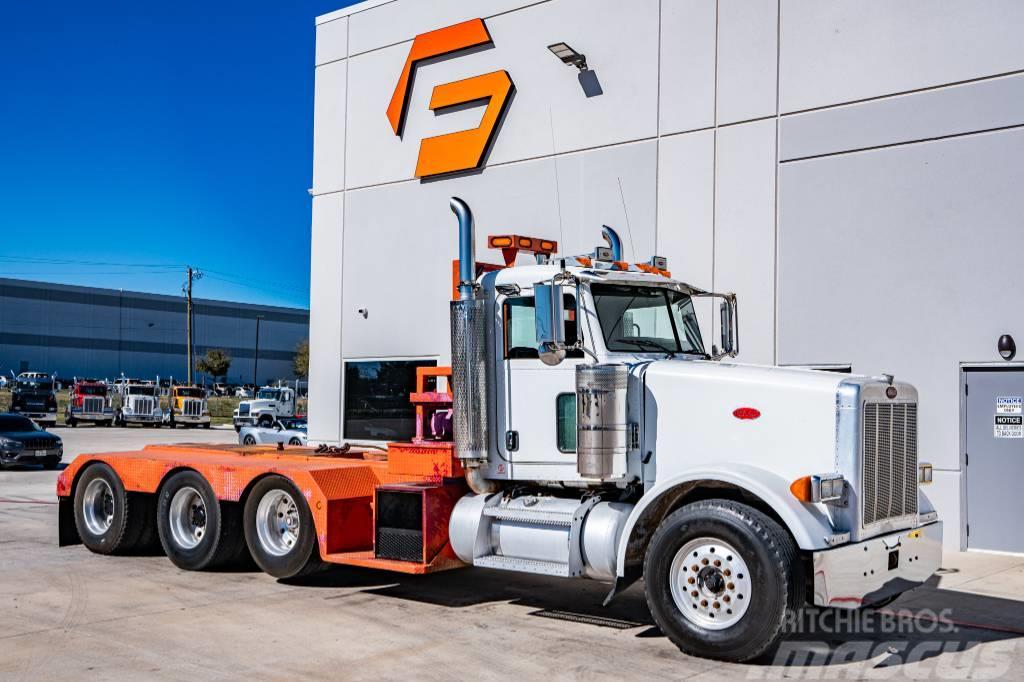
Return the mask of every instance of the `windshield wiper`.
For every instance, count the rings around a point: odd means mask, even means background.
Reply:
[[[668,354],[670,358],[674,358],[676,353],[677,352],[658,342],[640,339],[621,338],[616,340],[616,342],[631,344],[643,349],[644,346],[650,347]]]

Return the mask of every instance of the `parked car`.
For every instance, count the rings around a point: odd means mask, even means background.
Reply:
[[[9,464],[41,464],[47,469],[55,469],[61,461],[63,454],[63,444],[59,437],[40,428],[34,421],[22,415],[13,413],[0,413],[0,468]]]
[[[303,418],[282,418],[274,421],[270,427],[256,426],[243,426],[239,434],[239,445],[277,444],[279,443],[294,446],[305,446],[307,442],[307,421]]]

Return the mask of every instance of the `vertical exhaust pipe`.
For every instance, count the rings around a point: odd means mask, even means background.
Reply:
[[[622,243],[620,237],[614,229],[606,225],[602,227],[602,235],[612,252],[612,260],[618,262],[623,260],[622,255]]]
[[[452,196],[449,206],[458,219],[459,243],[459,272],[458,299],[450,303],[451,335],[454,449],[463,466],[467,483],[472,491],[481,495],[495,492],[499,487],[496,482],[485,479],[484,470],[489,453],[488,424],[489,394],[487,376],[486,331],[486,303],[476,282],[475,237],[472,213],[465,201]]]

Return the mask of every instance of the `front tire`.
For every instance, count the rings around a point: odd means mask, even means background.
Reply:
[[[106,463],[96,463],[87,467],[76,485],[74,500],[75,523],[79,536],[86,547],[96,553],[106,555],[131,551],[144,545],[148,528],[152,525],[150,496],[127,493],[117,473]]]
[[[243,445],[249,446],[253,446],[257,444],[255,438],[251,435],[247,435],[243,439]]]
[[[195,571],[216,568],[237,559],[243,548],[238,504],[220,503],[208,482],[196,471],[183,471],[173,475],[160,489],[157,512],[157,525],[161,544],[169,559],[181,569]]]
[[[644,564],[645,593],[652,616],[661,630],[684,653],[713,659],[738,662],[747,661],[762,655],[775,645],[783,635],[787,612],[802,606],[802,572],[795,544],[786,531],[767,515],[747,505],[727,500],[715,499],[687,505],[669,515],[657,529],[648,547]]]
[[[314,572],[320,565],[317,549],[316,532],[311,512],[305,499],[292,482],[282,476],[272,475],[261,480],[254,486],[247,499],[244,512],[244,523],[246,543],[253,558],[259,567],[268,574],[279,579],[296,577]]]

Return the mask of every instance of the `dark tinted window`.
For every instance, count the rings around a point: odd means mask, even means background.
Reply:
[[[28,432],[40,430],[30,419],[24,417],[11,415],[0,415],[0,432],[7,432],[11,433],[18,432]]]
[[[507,299],[503,307],[503,316],[505,327],[505,358],[510,359],[538,359],[536,344],[535,306],[533,296]],[[577,325],[577,313],[575,296],[565,293],[563,303],[565,315],[565,340],[568,345],[576,344],[578,338]],[[583,351],[573,350],[566,353],[569,358],[583,358]]]
[[[102,386],[95,385],[93,386],[83,386],[79,387],[79,393],[83,395],[98,396],[106,396],[106,387]]]
[[[351,439],[400,441],[411,440],[415,433],[415,408],[409,400],[409,394],[415,391],[416,381],[416,368],[421,367],[434,367],[438,364],[433,360],[414,360],[410,361],[354,361],[345,363],[344,416],[344,438]]]
[[[26,380],[19,380],[16,387],[22,390],[45,391],[49,391],[53,389],[52,381],[45,379],[30,379]]]

